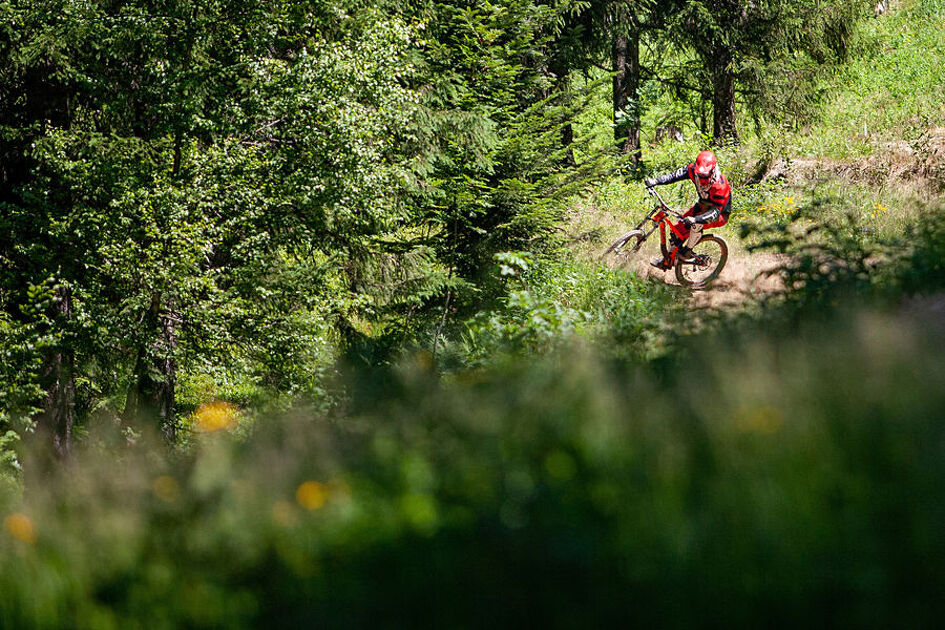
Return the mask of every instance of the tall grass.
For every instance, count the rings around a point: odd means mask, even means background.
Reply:
[[[912,139],[927,128],[941,125],[945,111],[942,88],[945,83],[945,5],[939,0],[903,0],[893,4],[893,10],[866,26],[864,40],[870,42],[868,51],[838,71],[830,91],[831,96],[819,121],[810,129],[810,133],[799,135],[796,140],[799,153],[811,156],[846,157],[865,154],[887,142]]]
[[[28,477],[24,498],[5,498],[0,546],[0,626],[14,628],[109,628],[532,625],[562,627],[636,622],[675,627],[812,623],[853,626],[931,626],[945,612],[940,593],[945,581],[945,504],[938,500],[945,474],[945,364],[934,350],[945,342],[942,325],[919,318],[865,311],[775,338],[746,336],[722,345],[706,337],[688,338],[683,351],[648,368],[606,360],[577,346],[552,356],[439,378],[423,354],[387,375],[382,396],[334,419],[304,412],[256,425],[252,436],[237,441],[220,422],[208,420],[189,452],[170,454],[143,442],[126,444],[102,426],[71,465],[42,477]]]

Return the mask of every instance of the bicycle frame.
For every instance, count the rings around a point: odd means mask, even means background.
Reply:
[[[667,240],[666,227],[680,240],[684,242],[686,237],[681,231],[677,229],[669,219],[671,215],[681,220],[683,216],[668,206],[656,190],[647,187],[647,192],[658,200],[658,205],[652,210],[647,215],[634,229],[644,231],[641,242],[646,240],[658,227],[660,231],[660,246],[663,256],[673,261],[678,247],[674,247],[671,253],[667,246]],[[649,220],[655,224],[647,231],[641,229]]]
[[[660,246],[664,260],[652,261],[652,265],[662,270],[673,269],[680,285],[698,289],[704,288],[718,277],[728,259],[728,246],[724,239],[716,235],[703,235],[692,252],[687,254],[685,258],[680,258],[680,250],[689,251],[686,245],[691,229],[687,230],[688,216],[671,209],[657,192],[648,188],[647,192],[658,201],[635,228],[620,235],[602,255],[612,268],[626,265],[640,249],[643,242],[658,229],[660,230]],[[670,232],[670,248],[667,242],[667,226]],[[678,224],[673,218],[681,220]],[[646,224],[652,222],[652,226]]]

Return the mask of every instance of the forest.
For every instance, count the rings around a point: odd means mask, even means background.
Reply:
[[[924,627],[945,615],[945,500],[945,387],[945,9],[941,0],[494,0],[0,0],[0,628],[579,627],[642,624],[659,627],[779,626]],[[633,262],[601,255],[654,207],[643,182],[688,164],[709,148],[732,187],[732,219],[712,232],[728,242],[728,263],[711,285],[695,290],[647,264],[660,250],[652,237]],[[687,209],[697,197],[689,181],[659,187],[671,207]]]

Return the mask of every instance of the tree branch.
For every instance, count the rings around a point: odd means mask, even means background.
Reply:
[[[661,84],[669,86],[679,90],[683,90],[697,93],[705,97],[711,97],[711,92],[701,87],[689,85],[670,79],[663,78],[652,72],[647,72],[644,80],[653,80]]]

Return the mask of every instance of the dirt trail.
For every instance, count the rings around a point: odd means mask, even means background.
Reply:
[[[909,189],[919,196],[927,199],[940,197],[945,178],[945,127],[932,127],[911,141],[901,140],[875,143],[875,153],[866,157],[846,159],[792,157],[788,160],[780,158],[768,165],[761,179],[782,179],[791,185],[807,187],[818,182],[836,180],[865,183],[876,186],[892,185],[900,189]]]
[[[768,165],[761,176],[763,180],[776,179],[796,188],[810,188],[819,182],[830,181],[865,183],[877,186],[895,186],[898,191],[906,190],[920,200],[940,199],[945,185],[945,127],[933,127],[910,142],[903,141],[878,143],[875,155],[854,159],[806,158],[779,159]],[[736,244],[720,277],[707,290],[693,291],[690,300],[693,309],[713,309],[737,307],[783,289],[780,278],[764,274],[787,262],[787,256],[770,253],[748,253]],[[619,263],[625,270],[649,281],[677,284],[673,271],[661,272],[650,266],[648,261],[660,258],[657,239],[651,238],[631,260]],[[601,232],[612,233],[614,225],[599,226]],[[585,227],[583,234],[592,234]],[[735,239],[729,238],[731,248]],[[575,242],[585,239],[576,236]]]
[[[783,289],[783,284],[778,276],[764,274],[783,264],[787,258],[782,255],[767,253],[750,254],[742,252],[732,254],[720,276],[705,290],[693,291],[691,301],[694,308],[716,308],[736,306]]]
[[[783,286],[778,276],[766,276],[765,272],[773,270],[786,261],[786,255],[770,253],[749,253],[743,250],[731,251],[726,265],[719,277],[706,289],[693,291],[690,299],[693,309],[711,309],[738,306],[755,299],[782,290]],[[650,260],[658,258],[658,249],[646,242],[644,250],[625,263],[624,269],[648,281],[678,285],[673,270],[661,271],[656,269],[649,264]]]

